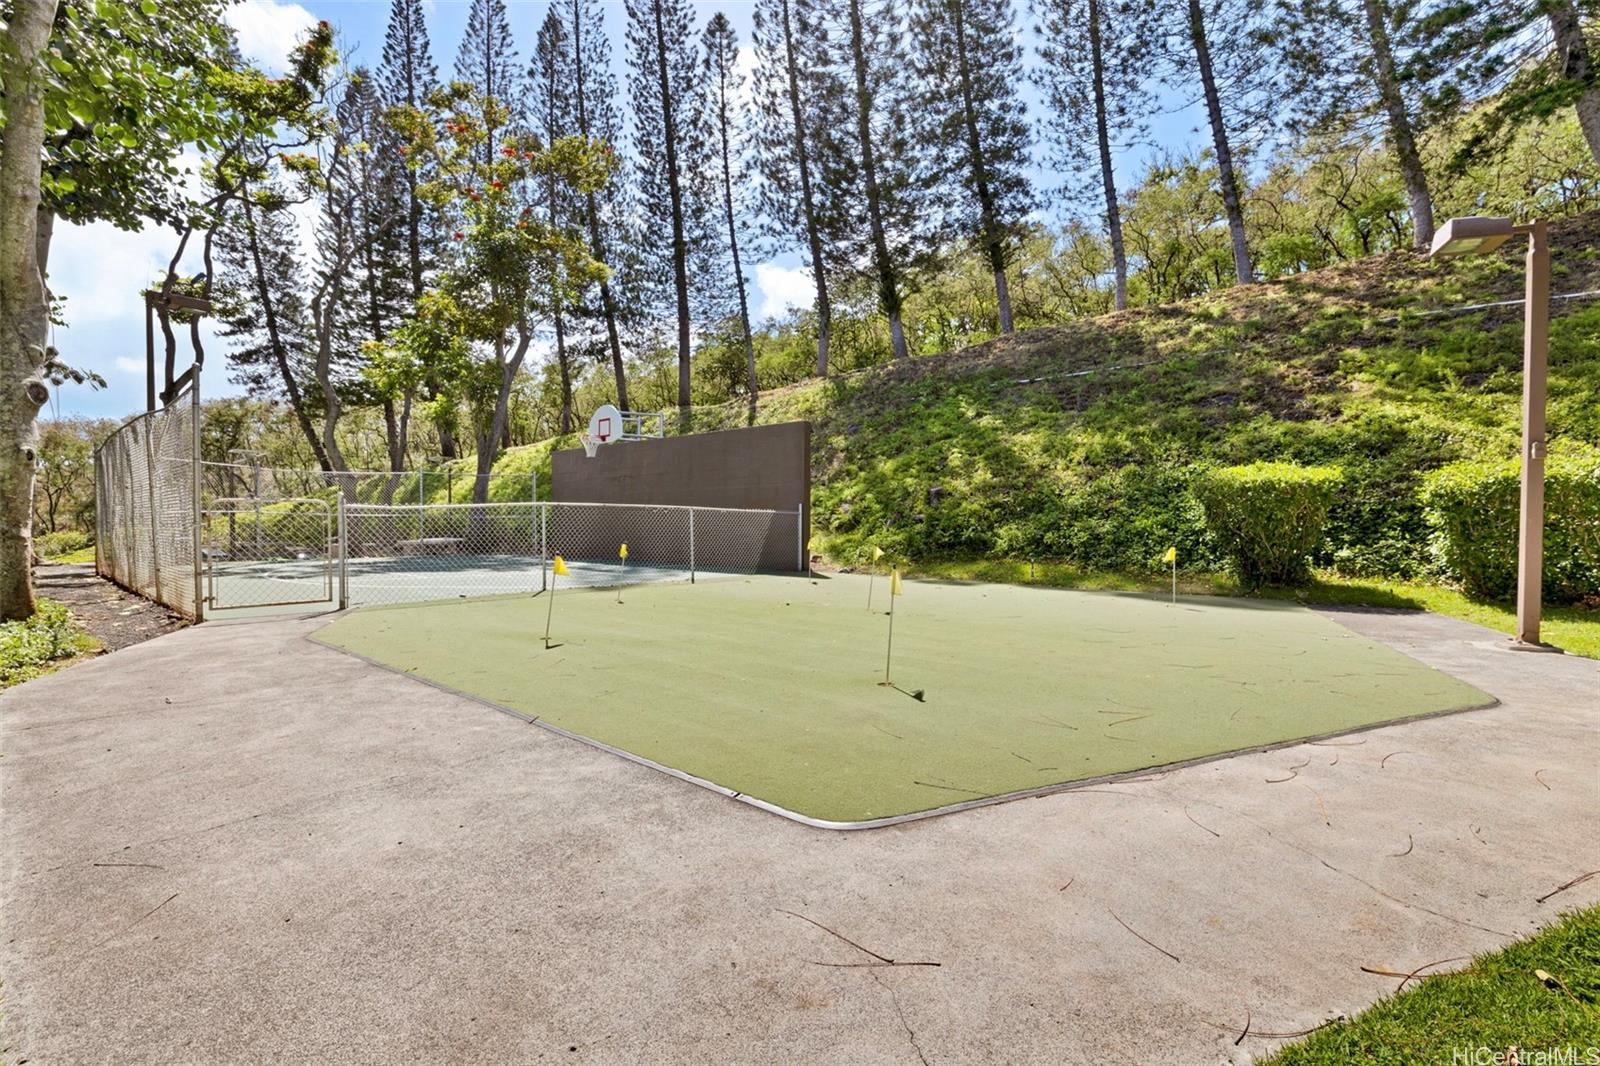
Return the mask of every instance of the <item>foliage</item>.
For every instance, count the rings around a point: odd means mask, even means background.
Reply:
[[[1426,517],[1435,533],[1435,548],[1444,571],[1470,594],[1492,598],[1511,596],[1517,585],[1518,531],[1520,508],[1520,460],[1472,459],[1442,467],[1424,478],[1422,496]],[[1558,450],[1546,463],[1543,593],[1550,602],[1570,602],[1595,596],[1600,587],[1600,448]]]
[[[1581,1062],[1582,1048],[1600,1045],[1600,906],[1569,913],[1528,938],[1476,957],[1464,969],[1421,977],[1404,992],[1390,996],[1353,1018],[1338,1020],[1265,1060],[1272,1066],[1318,1066],[1356,1062],[1415,1063],[1448,1061],[1462,1049],[1530,1049],[1571,1048]]]
[[[0,690],[49,672],[66,659],[95,650],[99,643],[76,627],[66,606],[52,600],[40,599],[37,612],[31,617],[20,621],[0,622]]]
[[[86,548],[93,548],[94,536],[91,529],[63,529],[34,536],[34,552],[42,559],[49,561],[61,561],[62,557],[76,555]]]
[[[1282,462],[1257,462],[1245,465],[1207,469],[1194,480],[1192,488],[1204,512],[1206,527],[1236,575],[1247,588],[1268,584],[1300,585],[1310,578],[1310,557],[1322,541],[1324,521],[1344,473],[1337,467],[1304,467]]]

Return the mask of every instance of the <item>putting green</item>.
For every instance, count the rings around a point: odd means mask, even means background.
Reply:
[[[628,588],[620,606],[611,590],[560,590],[554,602],[551,651],[540,644],[548,602],[543,596],[459,601],[358,611],[323,627],[316,639],[811,819],[837,823],[858,823],[1429,714],[1492,704],[1487,694],[1300,607],[1274,602],[1200,598],[1169,605],[1150,596],[908,581],[895,607],[893,687],[883,687],[888,583],[877,580],[870,614],[865,576],[809,578],[762,577]]]

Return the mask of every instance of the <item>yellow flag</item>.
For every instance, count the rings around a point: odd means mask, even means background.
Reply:
[[[881,559],[885,553],[880,547],[874,545],[872,549],[872,560],[875,562]]]
[[[553,559],[553,574],[561,576],[568,576],[570,572],[562,556],[556,555]]]
[[[900,572],[896,569],[891,571],[890,587],[891,595],[898,596],[902,595]]]
[[[1163,556],[1161,561],[1164,563],[1175,563],[1177,558],[1176,547],[1169,547]]]
[[[620,545],[619,557],[625,561],[628,557],[628,547],[625,542]]]

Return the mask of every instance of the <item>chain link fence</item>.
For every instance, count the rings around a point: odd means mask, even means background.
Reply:
[[[605,586],[763,572],[803,572],[807,565],[803,510],[755,510],[667,505],[540,501],[534,474],[493,476],[484,490],[493,502],[471,504],[475,478],[452,470],[330,472],[199,461],[200,419],[197,385],[191,384],[166,408],[130,419],[96,449],[97,572],[198,622],[210,610],[295,604],[353,606],[539,592],[549,587],[556,555],[569,567],[564,585]]]
[[[197,381],[192,381],[167,407],[131,419],[103,441],[94,453],[96,485],[96,569],[100,575],[198,622],[203,613],[198,550],[198,475],[193,459],[198,450],[200,419]]]
[[[460,597],[537,593],[550,585],[554,557],[561,556],[570,573],[560,581],[567,586],[611,586],[771,571],[804,571],[803,511],[751,510],[663,505],[544,502],[440,505],[347,504],[342,511],[341,589],[343,605],[389,604]]]

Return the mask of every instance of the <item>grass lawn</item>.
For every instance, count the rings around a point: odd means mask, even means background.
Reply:
[[[65,605],[41,598],[38,613],[25,621],[0,623],[0,690],[60,668],[78,656],[90,654],[99,649],[99,642],[76,626]]]
[[[1323,572],[1310,587],[1302,589],[1267,588],[1256,593],[1256,598],[1283,599],[1311,605],[1323,604],[1424,610],[1458,618],[1509,634],[1515,631],[1515,605],[1475,600],[1453,589],[1423,582],[1350,578]],[[1098,590],[1159,591],[1168,587],[1161,578],[1145,573],[1087,571],[1057,563],[1004,559],[915,564],[914,573],[923,576]],[[1600,608],[1545,606],[1541,631],[1545,640],[1573,654],[1600,659]],[[1179,590],[1183,594],[1241,596],[1239,587],[1228,575],[1179,572]]]
[[[1533,937],[1478,957],[1460,971],[1419,978],[1402,991],[1348,1020],[1327,1027],[1265,1060],[1273,1066],[1329,1066],[1352,1063],[1422,1066],[1429,1064],[1511,1062],[1510,1057],[1453,1059],[1457,1050],[1485,1048],[1503,1056],[1513,1047],[1519,1049],[1520,1063],[1589,1063],[1600,1059],[1600,906],[1569,914]],[[1575,1058],[1553,1057],[1556,1049],[1574,1048]]]
[[[1154,596],[912,581],[896,604],[893,687],[883,687],[888,583],[876,581],[874,612],[866,609],[869,581],[859,574],[814,579],[775,577],[639,586],[623,593],[568,589],[553,602],[555,650],[541,648],[547,597],[510,597],[358,611],[319,630],[324,642],[803,816],[830,823],[860,823],[1492,702],[1484,693],[1291,603],[1214,597],[1169,604]]]
[[[91,545],[68,553],[49,558],[44,561],[55,564],[93,564],[96,560],[96,548]]]

